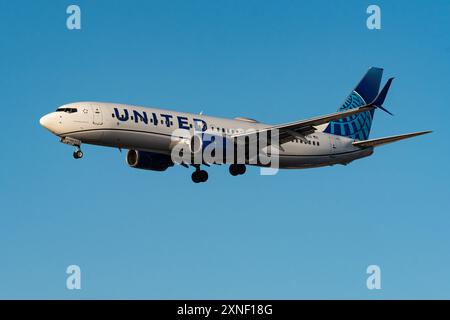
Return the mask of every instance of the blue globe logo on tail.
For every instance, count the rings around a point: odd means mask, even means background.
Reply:
[[[351,116],[346,118],[335,121],[330,122],[324,132],[337,135],[348,137],[353,139],[364,140],[368,139],[370,132],[371,127],[374,114],[374,109],[360,114]],[[348,97],[344,103],[339,109],[339,111],[342,111],[350,109],[357,108],[366,104],[363,98],[354,90]]]
[[[371,67],[367,72],[353,91],[352,91],[338,111],[342,111],[360,107],[372,103],[377,96],[380,86],[383,70],[382,68]],[[374,109],[372,110],[338,120],[329,122],[328,126],[325,128],[324,132],[347,137],[359,140],[367,140],[369,137],[371,127],[374,114]]]

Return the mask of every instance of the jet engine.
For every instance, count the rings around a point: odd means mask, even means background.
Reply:
[[[171,159],[171,157],[167,155],[150,152],[141,151],[137,150],[130,150],[127,152],[126,159],[127,163],[130,167],[140,169],[158,171],[165,171],[169,167],[173,166],[174,164]]]

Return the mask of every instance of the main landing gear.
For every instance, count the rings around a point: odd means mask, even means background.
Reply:
[[[231,164],[229,168],[229,171],[231,175],[235,176],[244,174],[246,171],[246,166],[243,164]]]
[[[197,167],[195,171],[192,174],[192,181],[195,183],[199,183],[206,182],[208,179],[208,175],[207,171],[199,169],[201,168],[199,167]]]
[[[196,170],[192,173],[192,181],[195,183],[199,183],[206,182],[208,179],[208,175],[207,171],[203,170],[201,170],[199,165],[195,165]],[[243,164],[231,164],[229,168],[230,174],[234,176],[241,175],[245,173],[246,171],[246,166]]]

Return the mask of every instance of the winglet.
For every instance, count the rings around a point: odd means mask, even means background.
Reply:
[[[388,92],[391,84],[394,78],[390,78],[387,82],[383,88],[371,104],[384,111],[391,115],[393,115],[393,114],[382,106],[384,102]]]

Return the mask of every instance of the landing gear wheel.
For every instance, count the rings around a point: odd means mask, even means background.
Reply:
[[[231,175],[235,176],[244,174],[246,171],[246,166],[243,164],[231,164],[229,168],[229,171]]]
[[[238,169],[236,164],[231,164],[229,167],[229,171],[232,176],[236,176],[240,173],[238,173]]]
[[[240,164],[236,166],[238,167],[238,173],[239,175],[243,175],[246,171],[246,166],[244,164]]]
[[[200,178],[200,182],[206,182],[208,179],[208,175],[207,171],[203,170],[200,170],[199,173]]]
[[[73,157],[76,159],[81,159],[83,156],[83,152],[80,150],[78,150],[73,153]]]
[[[208,179],[208,173],[204,170],[197,170],[193,172],[191,177],[193,182],[196,183],[206,182]]]
[[[191,176],[193,182],[195,183],[199,183],[200,181],[198,171],[194,171]]]

